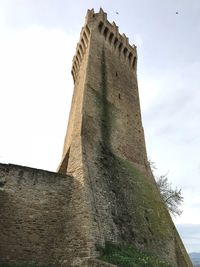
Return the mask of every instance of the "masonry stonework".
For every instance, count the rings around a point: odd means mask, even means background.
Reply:
[[[126,36],[120,34],[118,28],[115,23],[110,23],[107,19],[107,15],[101,8],[98,14],[93,10],[89,10],[86,16],[85,25],[82,29],[72,67],[72,73],[74,80],[74,92],[66,138],[64,143],[63,156],[60,166],[59,172],[71,175],[82,183],[84,192],[84,201],[89,215],[85,224],[85,228],[91,255],[95,255],[96,246],[103,246],[107,241],[123,244],[133,244],[140,248],[151,252],[170,262],[175,266],[191,266],[191,263],[169,214],[161,199],[147,160],[146,149],[141,117],[137,80],[137,53],[135,45],[131,46]],[[82,171],[79,175],[81,165]]]
[[[125,245],[131,244],[142,250],[148,251],[171,263],[175,267],[191,267],[192,265],[169,214],[160,196],[147,160],[145,141],[141,118],[137,79],[137,53],[135,45],[131,46],[127,37],[120,34],[118,28],[113,21],[112,25],[107,19],[107,15],[102,9],[96,14],[93,9],[88,11],[84,26],[81,31],[80,38],[72,64],[72,74],[74,82],[74,90],[67,132],[65,139],[62,159],[57,173],[50,172],[14,165],[0,165],[0,179],[7,181],[0,194],[0,262],[12,262],[17,263],[34,262],[41,265],[50,264],[61,266],[114,266],[95,259],[99,254],[97,248],[108,242]]]

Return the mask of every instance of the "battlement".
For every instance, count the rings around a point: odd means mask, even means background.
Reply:
[[[73,59],[72,66],[72,71],[71,71],[73,78],[75,84],[81,63],[84,56],[89,45],[91,31],[92,32],[94,31],[104,38],[105,42],[110,44],[112,50],[113,48],[113,53],[118,53],[121,60],[126,62],[136,73],[137,63],[137,56],[136,45],[129,45],[129,39],[124,33],[122,34],[119,33],[119,29],[115,22],[110,23],[107,19],[107,14],[101,7],[98,13],[94,13],[94,9],[88,10],[85,19],[85,24],[81,31],[80,36],[80,40],[77,45],[76,49],[76,53]]]
[[[74,84],[77,78],[78,72],[80,68],[81,63],[84,56],[87,48],[89,44],[90,32],[90,30],[86,24],[82,29],[80,35],[80,40],[77,45],[76,49],[76,53],[74,57],[73,58],[72,64],[72,68],[71,72],[73,77],[74,82]]]

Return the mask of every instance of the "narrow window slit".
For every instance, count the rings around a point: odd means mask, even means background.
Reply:
[[[85,40],[86,44],[88,44],[88,38],[85,32],[84,31],[83,36]]]
[[[77,53],[80,63],[81,63],[82,56],[79,49],[78,48],[78,53]]]
[[[111,43],[114,36],[114,34],[112,32],[109,37],[109,43]]]
[[[83,47],[85,51],[86,47],[83,37],[81,40],[82,47],[83,45]]]
[[[89,36],[90,33],[90,31],[87,25],[85,28],[86,30],[86,32]]]
[[[80,55],[81,53],[83,57],[83,52],[84,54],[83,49],[81,43],[79,46],[80,48],[80,52],[81,50]]]
[[[130,52],[128,58],[130,64],[131,61],[133,56],[131,52]]]
[[[98,26],[99,32],[101,33],[103,25],[103,22],[100,22]]]
[[[115,38],[114,43],[114,47],[116,47],[118,42],[118,40],[119,39]]]
[[[134,57],[132,65],[133,69],[135,69],[136,65],[136,57]]]
[[[119,52],[121,52],[122,48],[122,44],[121,42],[118,48]]]
[[[108,29],[107,26],[104,30],[103,34],[106,39],[108,33]]]
[[[125,47],[123,51],[124,56],[126,56],[127,55],[128,49]]]

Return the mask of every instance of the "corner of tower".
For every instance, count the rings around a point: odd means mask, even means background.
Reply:
[[[103,11],[103,10],[100,6],[99,12],[95,13],[94,9],[92,8],[93,9],[88,9],[85,19],[85,24],[87,24],[91,22],[94,22],[94,20],[98,20],[107,21],[107,13]]]

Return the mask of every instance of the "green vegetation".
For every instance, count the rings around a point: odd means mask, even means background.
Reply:
[[[102,115],[101,113],[102,118],[101,123],[102,123],[101,127],[102,137],[103,142],[105,142],[107,146],[108,145],[110,144],[110,130],[109,119],[110,121],[109,114],[109,107],[107,101],[107,80],[106,67],[105,56],[104,47],[102,52],[101,69],[101,80],[102,93],[101,97],[102,105]]]
[[[156,180],[157,185],[160,192],[161,197],[171,215],[176,216],[178,215],[179,217],[182,213],[182,211],[180,208],[184,198],[183,198],[182,194],[181,189],[176,188],[172,188],[172,185],[168,180],[167,174],[162,175],[158,176],[155,175],[154,170],[156,170],[157,169],[154,162],[149,159],[149,165]]]
[[[34,263],[17,263],[19,264],[11,263],[0,263],[0,267],[53,267],[53,265],[38,265]]]
[[[98,170],[101,175],[102,183],[105,183],[110,193],[109,200],[112,204],[111,211],[112,220],[119,231],[121,240],[125,240],[128,243],[142,244],[145,250],[153,252],[153,254],[145,253],[131,247],[124,248],[107,244],[105,249],[102,249],[102,254],[101,259],[108,262],[115,264],[122,267],[141,267],[145,266],[152,267],[170,267],[170,264],[165,262],[154,256],[163,251],[167,253],[167,248],[177,234],[172,222],[169,214],[159,194],[159,191],[151,176],[147,175],[137,168],[137,165],[135,165],[124,157],[119,157],[120,154],[113,154],[113,147],[112,134],[115,128],[114,125],[118,123],[118,109],[109,100],[108,91],[107,68],[104,49],[103,48],[101,58],[101,90],[97,91],[93,89],[92,94],[93,94],[99,116],[101,132],[101,141],[96,144],[99,166]]]
[[[146,252],[143,252],[139,250],[132,246],[124,246],[116,245],[109,243],[107,243],[105,247],[105,248],[100,249],[100,250],[102,254],[100,258],[102,260],[110,263],[115,264],[121,267],[173,267],[170,264],[160,259],[153,255]]]
[[[156,179],[157,185],[160,191],[161,196],[168,210],[172,215],[176,216],[178,215],[179,217],[182,213],[182,211],[180,208],[180,206],[183,201],[183,197],[181,191],[181,189],[175,188],[176,189],[172,188],[171,182],[170,184],[168,181],[168,179],[166,175],[162,175]]]
[[[140,238],[144,237],[144,240],[147,236],[149,240],[151,235],[153,239],[163,241],[162,245],[164,245],[169,236],[173,236],[173,233],[171,231],[170,221],[169,220],[170,218],[159,196],[158,191],[155,184],[147,177],[132,164],[128,161],[122,158],[116,157],[118,164],[117,168],[121,177],[123,177],[123,182],[127,184],[124,194],[124,198],[126,198],[126,192],[129,197],[125,202],[130,203],[130,212],[132,208],[134,211],[134,217],[133,219],[135,224],[140,231]],[[145,244],[151,247],[153,244]],[[160,221],[162,217],[162,225]],[[121,183],[121,187],[123,186]],[[129,194],[127,193],[129,190]]]
[[[37,265],[33,263],[29,264],[30,263],[23,263],[19,264],[9,263],[2,263],[1,262],[0,267],[37,267]],[[41,265],[40,267],[42,267]]]

